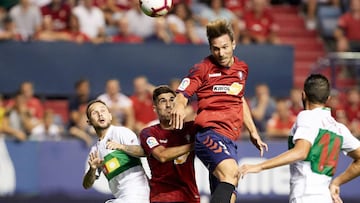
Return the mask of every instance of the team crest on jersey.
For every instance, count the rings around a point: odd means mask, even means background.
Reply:
[[[238,75],[240,80],[243,80],[244,74],[242,71],[238,71]]]
[[[190,83],[190,79],[188,78],[184,78],[178,88],[178,90],[183,91],[188,87]]]
[[[120,164],[118,160],[115,157],[107,161],[104,165],[104,173],[107,174],[112,172],[118,168],[119,166],[120,168]]]
[[[151,148],[152,148],[160,144],[158,142],[154,137],[148,137],[146,140],[146,142],[150,149]]]

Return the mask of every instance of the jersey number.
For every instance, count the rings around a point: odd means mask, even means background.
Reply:
[[[336,170],[336,168],[338,163],[338,159],[342,142],[342,138],[336,135],[332,135],[328,132],[325,132],[321,137],[318,143],[321,151],[320,150],[320,155],[318,164],[316,171],[322,174],[325,174],[329,176],[333,176]]]

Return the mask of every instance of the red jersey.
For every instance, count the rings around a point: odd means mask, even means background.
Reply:
[[[277,29],[277,25],[275,24],[272,16],[268,10],[264,10],[261,16],[259,17],[256,16],[254,11],[249,11],[244,14],[244,19],[246,27],[246,29],[250,34],[252,36],[262,36],[267,37],[271,32],[272,31],[276,31]]]
[[[157,116],[153,109],[153,104],[151,95],[149,94],[147,99],[145,101],[141,101],[134,95],[129,98],[132,100],[134,112],[135,120],[140,122],[144,124],[147,124],[157,119]]]
[[[232,140],[237,140],[240,136],[243,120],[243,114],[242,99],[244,95],[245,84],[248,76],[248,66],[242,61],[235,57],[234,64],[230,67],[225,67],[217,65],[212,58],[212,56],[207,56],[202,62],[195,65],[190,71],[189,75],[185,78],[179,86],[177,92],[181,92],[188,98],[196,93],[198,100],[198,113],[195,120],[195,124],[203,128],[212,128],[217,132],[227,137]]]
[[[53,29],[57,31],[65,30],[67,27],[68,22],[71,14],[71,8],[66,4],[61,4],[61,7],[58,9],[53,9],[51,3],[47,5],[42,7],[41,8],[42,16],[50,15],[53,21]]]
[[[150,154],[157,146],[174,147],[194,142],[195,130],[194,122],[186,122],[182,130],[165,130],[161,128],[159,124],[143,129],[140,134],[140,139],[142,147],[147,155],[147,159],[151,170],[150,189],[150,202],[177,202],[200,203],[200,198],[195,177],[194,161],[195,155],[194,151],[183,155],[174,160],[163,163],[160,162]]]
[[[345,35],[349,40],[360,41],[360,19],[355,19],[351,13],[349,12],[341,16],[338,21],[338,26],[342,28],[344,30],[345,34]]]

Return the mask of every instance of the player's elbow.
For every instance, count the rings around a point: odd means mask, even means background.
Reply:
[[[305,160],[307,158],[308,154],[309,153],[304,150],[299,150],[301,151],[297,151],[299,152],[295,154],[297,154],[296,159],[300,161]]]

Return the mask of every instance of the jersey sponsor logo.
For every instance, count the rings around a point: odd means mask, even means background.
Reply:
[[[230,87],[231,86],[223,85],[214,85],[213,88],[213,92],[225,92],[229,91]]]
[[[190,79],[188,78],[184,78],[178,88],[178,90],[183,91],[190,85]]]
[[[148,137],[146,140],[146,142],[150,149],[151,148],[152,148],[160,144],[158,142],[156,139],[157,138],[152,137]]]
[[[231,86],[225,85],[214,85],[213,88],[213,92],[225,92],[227,94],[234,95],[238,95],[241,91],[243,89],[243,85],[236,82],[234,83],[232,83]]]
[[[213,74],[209,74],[210,79],[212,77],[220,77],[221,75],[221,73],[211,73]]]

